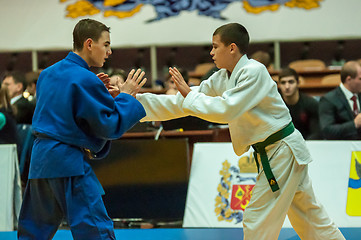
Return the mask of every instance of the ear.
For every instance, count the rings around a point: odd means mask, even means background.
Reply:
[[[88,38],[84,43],[84,47],[89,50],[91,50],[92,45],[93,41],[91,38]]]
[[[345,80],[345,83],[347,83],[352,79],[351,76],[347,76]]]
[[[25,90],[24,88],[23,90],[23,85],[20,81],[19,83],[16,83],[16,86],[15,84],[17,92],[22,92],[20,91]]]
[[[234,43],[232,43],[228,46],[230,47],[230,52],[232,53],[236,53],[234,52],[238,51],[238,48],[236,44]]]

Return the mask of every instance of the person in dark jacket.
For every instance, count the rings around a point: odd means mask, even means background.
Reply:
[[[289,110],[295,127],[298,129],[306,140],[311,140],[320,139],[319,128],[318,106],[318,102],[313,98],[299,91],[299,77],[297,73],[294,69],[290,68],[286,68],[282,69],[279,75],[278,85],[281,95]]]
[[[341,70],[341,81],[340,86],[329,92],[320,98],[319,109],[320,125],[323,137],[328,140],[361,140],[361,116],[360,112],[361,86],[361,67],[359,63],[355,61],[349,61],[344,64]]]

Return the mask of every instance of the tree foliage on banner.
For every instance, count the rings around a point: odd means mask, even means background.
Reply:
[[[90,15],[94,15],[102,12],[105,17],[115,16],[121,19],[124,18],[130,17],[139,12],[142,7],[147,4],[153,6],[157,14],[156,19],[151,19],[147,22],[155,21],[170,17],[179,15],[183,11],[197,11],[199,15],[211,17],[219,19],[226,19],[221,16],[221,12],[232,2],[243,2],[243,7],[247,12],[257,14],[267,10],[272,11],[278,10],[280,6],[285,6],[293,9],[294,7],[307,9],[307,10],[320,7],[320,0],[162,0],[82,0],[78,0],[74,3],[72,3],[67,6],[67,17],[74,18]],[[69,2],[69,0],[60,0],[60,2]]]

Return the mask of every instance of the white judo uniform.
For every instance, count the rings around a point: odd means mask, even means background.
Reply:
[[[263,141],[271,135],[287,126],[291,121],[291,116],[277,89],[277,85],[270,76],[266,68],[257,61],[248,59],[244,54],[229,77],[226,69],[222,69],[215,73],[208,79],[202,82],[200,86],[192,87],[192,91],[185,98],[179,93],[175,95],[156,95],[148,93],[137,95],[137,99],[141,102],[146,111],[146,117],[141,121],[155,121],[166,120],[191,115],[213,122],[228,124],[234,150],[237,155],[241,155],[248,150],[251,145]],[[308,176],[307,164],[312,160],[303,138],[299,131],[295,130],[292,134],[266,147],[266,151],[272,171],[281,189],[273,193],[262,169],[258,175],[256,184],[253,191],[251,200],[245,211],[243,222],[244,228],[244,239],[251,240],[268,240],[277,239],[287,213],[295,230],[301,238],[306,240],[319,239],[329,240],[334,239],[345,239],[342,235],[322,206],[316,199],[314,195],[311,182]]]

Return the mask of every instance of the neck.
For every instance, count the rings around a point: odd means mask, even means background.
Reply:
[[[297,103],[299,100],[299,91],[296,91],[293,95],[289,96],[284,96],[283,98],[284,100],[287,105],[293,105],[297,104]]]
[[[82,51],[76,51],[74,50],[73,52],[78,55],[87,63],[89,67],[91,67],[88,55],[86,54]]]
[[[231,75],[235,67],[243,55],[241,54],[239,55],[238,55],[235,57],[230,65],[227,69],[229,76]]]

